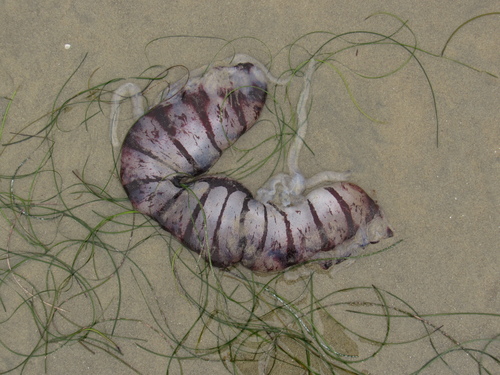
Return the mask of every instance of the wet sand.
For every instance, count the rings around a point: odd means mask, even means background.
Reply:
[[[423,313],[500,312],[499,189],[499,138],[500,79],[447,60],[421,54],[421,60],[434,90],[439,120],[439,148],[436,144],[436,122],[431,91],[423,71],[414,60],[397,73],[385,79],[363,80],[350,76],[350,88],[363,109],[382,123],[371,122],[355,108],[341,80],[336,76],[313,83],[314,101],[307,140],[315,154],[304,152],[300,166],[310,175],[323,170],[353,170],[352,180],[374,196],[388,216],[400,243],[395,249],[360,260],[332,275],[315,276],[318,295],[334,289],[371,285],[392,292]],[[419,48],[439,55],[450,34],[462,23],[478,15],[496,11],[494,2],[443,1],[433,6],[406,0],[378,2],[355,1],[333,5],[330,1],[302,2],[295,5],[279,1],[241,2],[237,1],[173,2],[153,0],[133,2],[51,0],[40,2],[5,0],[0,11],[0,96],[7,97],[17,90],[3,133],[2,142],[50,109],[61,87],[84,58],[85,62],[64,91],[66,95],[86,89],[90,76],[93,84],[119,77],[130,77],[157,63],[167,66],[183,64],[192,69],[208,63],[222,44],[217,40],[189,38],[161,40],[145,48],[155,38],[174,35],[211,36],[228,40],[247,36],[264,42],[273,55],[301,36],[317,30],[339,33],[357,30],[377,30],[384,35],[396,30],[397,20],[381,15],[364,19],[375,12],[389,12],[406,20],[417,38]],[[71,113],[61,119],[54,155],[64,188],[79,182],[72,171],[85,172],[92,182],[106,181],[112,170],[113,162],[106,118],[104,114],[86,130]],[[168,323],[181,333],[198,315],[174,285],[164,241],[156,237],[134,250],[134,258],[155,286],[155,293],[168,315]],[[448,45],[445,56],[499,76],[499,15],[472,22],[459,31]],[[47,355],[48,374],[79,373],[134,373],[129,367],[102,351],[71,343]],[[402,345],[357,367],[369,374],[407,374],[420,368],[433,354],[428,343],[413,347]],[[500,334],[500,319],[461,316],[428,318],[460,342]],[[164,373],[168,360],[138,348],[133,340],[121,339],[119,357],[144,374]],[[373,59],[373,73],[382,71],[381,66],[401,60],[396,49],[373,47],[341,55],[342,64],[367,69],[366,59]],[[1,333],[22,353],[34,346],[14,339],[15,334],[32,341],[38,338],[29,313],[1,323]],[[8,147],[0,157],[0,176],[12,176],[25,158],[43,158],[43,151],[33,149],[34,141]],[[151,324],[140,295],[124,293],[121,317],[135,319],[142,315],[146,324]],[[183,362],[184,373],[228,373],[219,361],[188,360]],[[9,308],[16,305],[15,299],[26,294],[10,275],[0,290],[0,297]],[[254,39],[236,41],[237,53],[248,53],[266,62],[265,48]],[[30,247],[20,239],[9,240],[12,224],[0,217],[1,247]],[[174,349],[153,334],[140,344],[168,355]],[[139,331],[151,332],[143,323],[120,325],[117,335],[133,337]],[[0,371],[13,367],[21,358],[0,347]],[[56,225],[42,230],[69,236],[84,230],[74,223],[69,228]],[[124,290],[137,288],[127,264],[120,279]],[[24,374],[42,373],[44,357],[31,359]],[[261,172],[243,181],[254,192],[267,177]],[[89,220],[96,220],[91,208],[81,207],[76,213]],[[287,63],[282,53],[271,70],[277,74]],[[263,135],[260,131],[250,132],[243,141],[251,143]],[[116,196],[126,197],[115,178],[111,189]],[[443,365],[423,373],[450,374]],[[1,179],[1,192],[9,192],[10,179]],[[102,302],[104,306],[116,297],[114,287]],[[0,308],[0,320],[6,320],[8,313]],[[227,155],[221,162],[227,166],[233,159]],[[0,262],[1,270],[8,268],[4,257]],[[1,110],[6,110],[7,100],[0,100]],[[31,272],[29,263],[19,273]],[[500,354],[498,343],[490,353]]]

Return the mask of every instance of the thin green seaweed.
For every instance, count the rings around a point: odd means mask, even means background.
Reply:
[[[15,364],[0,370],[0,374],[29,372],[29,367],[42,364],[44,372],[50,373],[51,355],[70,347],[85,348],[84,354],[93,355],[98,352],[108,355],[119,367],[140,374],[148,371],[138,367],[130,356],[132,346],[148,358],[162,358],[165,373],[186,373],[187,361],[219,361],[230,373],[255,372],[260,368],[266,373],[293,371],[314,374],[364,374],[363,370],[375,356],[381,356],[394,345],[426,344],[432,348],[434,356],[415,363],[415,375],[439,364],[453,369],[453,354],[463,353],[477,364],[478,373],[493,374],[499,364],[497,331],[486,337],[460,342],[433,322],[439,318],[466,316],[497,321],[499,314],[475,312],[424,314],[393,293],[374,286],[335,290],[324,296],[317,295],[316,280],[325,274],[311,273],[294,281],[292,294],[286,278],[306,265],[265,277],[242,269],[218,270],[195,254],[185,251],[153,222],[132,210],[119,185],[117,156],[111,146],[109,173],[103,181],[94,181],[90,156],[79,169],[63,176],[56,158],[59,134],[69,131],[88,131],[97,122],[106,121],[111,93],[122,77],[95,84],[89,79],[86,89],[71,95],[66,94],[68,83],[78,78],[78,71],[89,58],[86,54],[58,92],[50,111],[22,128],[4,142],[12,103],[19,90],[11,95],[0,124],[1,155],[6,149],[21,144],[34,150],[33,154],[19,163],[10,174],[3,170],[0,180],[7,186],[0,193],[0,212],[6,240],[0,249],[0,306],[4,313],[0,319],[0,330],[21,322],[33,328],[34,337],[28,349],[19,350],[11,337],[0,335],[0,346]],[[420,49],[408,22],[388,13],[376,13],[399,21],[395,30],[387,35],[371,31],[357,31],[339,34],[324,32],[311,33],[298,39],[287,47],[288,68],[280,76],[301,77],[303,68],[312,57],[339,76],[354,106],[370,121],[382,122],[362,108],[350,86],[350,78],[342,69],[362,79],[381,79],[396,73],[415,61],[424,75],[432,95],[438,145],[439,125],[435,92],[419,53],[436,58],[444,58],[444,51],[455,34],[469,22],[493,13],[477,16],[459,26],[446,41],[440,56]],[[244,179],[263,169],[270,175],[283,169],[289,142],[296,136],[295,87],[291,84],[269,89],[268,117],[256,126],[272,124],[275,133],[246,148],[233,146],[231,152],[238,156],[236,165],[225,172]],[[182,302],[195,309],[196,317],[186,327],[176,327],[172,307],[165,303],[164,288],[153,281],[154,276],[140,260],[140,250],[158,242],[163,246],[159,261],[169,263],[170,275]],[[375,76],[356,71],[336,58],[343,52],[369,45],[394,45],[408,54],[396,67]],[[170,68],[153,65],[133,78],[144,84],[143,93],[146,97],[161,85],[169,86]],[[226,39],[196,36],[222,42],[212,61],[222,57],[229,48],[234,55],[236,42],[256,41],[263,46],[271,68],[278,59],[262,42],[254,38]],[[335,324],[346,335],[346,342],[358,345],[359,353],[337,343],[318,327],[322,324]],[[362,325],[350,326],[348,317],[376,320],[377,333],[367,333]],[[135,317],[126,305],[128,288],[134,288],[133,299],[141,302],[143,315]],[[62,128],[70,109],[81,110],[83,114],[75,130]],[[408,324],[411,338],[399,338],[396,333],[398,324]],[[307,36],[326,36],[318,48],[309,48]],[[379,256],[397,247],[398,241],[388,247],[356,257]],[[41,195],[40,184],[48,173],[52,185]],[[408,43],[397,40],[403,30],[409,31],[413,41]],[[171,36],[152,40],[146,45],[145,52],[155,42],[188,36]],[[137,324],[143,329],[124,336],[123,331]],[[452,345],[445,346],[438,340],[443,337]],[[370,38],[362,41],[350,40],[356,37]],[[457,61],[466,68],[479,70]],[[156,339],[165,345],[156,346]],[[333,42],[345,43],[334,47]],[[306,145],[312,153],[314,147]]]

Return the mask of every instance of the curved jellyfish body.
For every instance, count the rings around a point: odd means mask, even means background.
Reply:
[[[306,181],[292,165],[291,175],[278,175],[271,179],[257,194],[257,199],[238,181],[226,177],[202,176],[218,160],[222,153],[257,121],[264,106],[269,75],[265,69],[253,59],[238,55],[232,66],[211,66],[186,82],[174,84],[160,103],[149,110],[131,127],[122,145],[121,160],[121,181],[134,208],[140,212],[153,218],[167,231],[190,249],[200,254],[214,265],[225,268],[239,262],[251,270],[263,272],[282,270],[292,265],[327,256],[338,258],[337,263],[349,256],[357,248],[393,235],[379,206],[359,187],[350,183],[337,181],[344,175],[331,172],[324,172]],[[310,64],[297,110],[299,119],[304,118],[305,106],[314,64]],[[328,268],[334,261],[322,261],[323,268]],[[291,158],[298,158],[297,149],[290,152]],[[318,184],[330,183],[325,186],[312,188]]]

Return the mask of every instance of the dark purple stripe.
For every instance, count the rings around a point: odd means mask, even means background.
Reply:
[[[172,205],[179,197],[179,196],[185,192],[185,190],[181,189],[170,199],[166,202],[161,207],[154,215],[155,220],[156,220],[161,224],[162,224],[160,220],[161,220],[164,215]],[[175,187],[176,185],[175,181],[176,182],[178,183],[179,182],[174,180],[173,183]],[[165,227],[164,228],[169,231],[171,231]]]
[[[287,239],[286,263],[286,267],[296,264],[299,260],[299,254],[298,249],[294,246],[294,242],[289,220],[287,218],[286,214],[283,213],[286,227]]]
[[[270,203],[282,216],[285,224],[287,240],[286,241],[286,254],[279,254],[277,258],[284,267],[285,268],[292,265],[296,264],[298,261],[298,249],[294,245],[293,235],[291,230],[290,223],[287,217],[287,214],[281,210],[276,206],[272,203]]]
[[[365,216],[365,219],[367,223],[371,221],[380,211],[380,208],[370,196],[368,196],[364,190],[358,186],[353,184],[350,184],[349,186],[360,193],[361,196],[362,194],[365,201],[366,199],[366,205],[368,209],[368,211]]]
[[[257,248],[255,253],[256,257],[261,254],[264,250],[265,244],[267,239],[268,229],[268,220],[267,209],[266,205],[263,205],[264,211],[264,220],[263,227],[264,229],[262,237],[260,242]]]
[[[208,177],[203,177],[196,180],[198,182],[205,182],[209,184],[211,189],[218,187],[225,187],[231,194],[235,192],[241,192],[251,197],[252,197],[252,193],[243,185],[239,182],[235,180],[228,178],[224,177],[206,176]]]
[[[235,113],[242,128],[240,133],[242,134],[248,130],[249,123],[253,123],[259,116],[265,102],[266,96],[266,92],[262,89],[255,87],[247,87],[244,89],[248,90],[248,94],[244,94],[240,91],[234,92],[231,93],[229,98],[226,99]],[[245,116],[244,108],[252,108],[250,105],[251,102],[260,103],[253,106],[254,113],[254,117],[248,120]]]
[[[308,200],[307,201],[311,215],[313,218],[314,224],[319,233],[321,240],[323,250],[324,249],[330,249],[334,247],[335,245],[332,240],[328,238],[327,234],[325,232],[324,226],[317,213],[312,203]]]
[[[334,188],[330,187],[324,187],[337,201],[345,217],[348,227],[346,239],[350,238],[356,234],[358,228],[354,223],[349,206],[338,193]]]
[[[151,183],[159,183],[164,179],[161,177],[154,177],[152,178],[136,179],[127,184],[123,184],[124,188],[131,199],[135,196],[136,192],[140,192],[141,188],[144,186],[146,186]]]
[[[123,154],[123,149],[128,148],[135,150],[155,160],[160,162],[161,164],[168,165],[165,161],[157,156],[147,149],[146,149],[137,141],[136,137],[134,137],[132,131],[125,139],[122,148],[122,152]]]
[[[244,201],[242,207],[242,211],[240,217],[240,228],[243,228],[246,216],[249,211],[249,209],[248,204],[253,197],[251,195],[247,195],[244,199]],[[242,253],[243,256],[243,252],[247,245],[247,235],[249,234],[245,234],[241,236],[240,237],[238,244],[238,251]]]
[[[200,166],[180,141],[176,139],[177,131],[182,125],[183,122],[186,122],[186,116],[178,116],[178,121],[172,122],[168,115],[173,105],[167,105],[165,106],[160,106],[153,108],[145,117],[153,119],[149,121],[158,123],[167,134],[176,148],[179,152],[193,168],[192,174],[195,176],[205,172],[209,167]],[[148,131],[148,135],[158,138],[158,135]],[[143,149],[139,151],[145,153]]]
[[[174,139],[177,133],[177,128],[176,124],[171,121],[168,115],[172,107],[172,103],[167,105],[160,105],[154,108],[144,116],[147,118],[150,118],[150,121],[158,123],[167,134],[169,136]]]
[[[204,168],[198,164],[188,151],[181,142],[174,138],[173,137],[172,141],[174,145],[181,154],[188,162],[193,168],[193,176],[195,176],[205,172],[208,168]]]
[[[229,98],[227,99],[231,107],[235,113],[238,119],[241,129],[238,129],[238,133],[243,133],[247,131],[248,124],[244,114],[243,109],[244,108],[248,107],[248,100],[247,102],[248,97],[239,91],[235,92],[232,92]]]
[[[210,103],[210,98],[205,91],[201,84],[197,92],[192,92],[182,95],[182,102],[191,107],[197,114],[199,118],[202,125],[205,129],[207,136],[211,143],[213,148],[221,155],[222,151],[217,144],[210,119],[208,115],[209,111]]]
[[[231,257],[231,254],[223,254],[220,252],[219,239],[219,233],[222,221],[228,201],[232,194],[242,191],[248,195],[251,193],[239,183],[233,180],[222,178],[218,179],[208,178],[204,181],[212,182],[216,182],[216,184],[210,184],[212,189],[215,187],[211,185],[216,185],[216,187],[225,187],[227,192],[226,196],[217,220],[216,226],[214,230],[213,239],[211,247],[212,261],[213,264],[219,267],[226,267],[235,262],[241,260],[243,253],[240,251],[241,256],[238,260],[226,259],[225,258]],[[235,230],[239,230],[239,228],[232,228]],[[241,212],[240,214],[240,223],[241,221]]]
[[[200,198],[196,205],[192,211],[191,216],[189,220],[185,230],[183,234],[181,234],[179,239],[191,249],[197,252],[203,248],[195,241],[201,242],[199,237],[198,239],[198,232],[194,238],[192,238],[193,236],[194,225],[197,221],[198,217],[204,206],[211,189],[209,188]],[[202,228],[195,228],[205,234],[204,226],[205,228],[205,224],[203,221]],[[202,238],[201,241],[203,244],[206,238]]]

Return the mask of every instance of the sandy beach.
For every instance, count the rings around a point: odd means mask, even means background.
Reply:
[[[280,306],[281,313],[262,315],[266,325],[308,333],[300,324],[318,313],[318,328],[340,357],[339,367],[379,347],[360,335],[384,340],[386,319],[345,312],[370,299],[365,311],[383,312],[376,304],[388,305],[387,315],[404,315],[402,309],[415,315],[392,319],[388,342],[377,355],[350,365],[352,373],[369,374],[421,374],[480,374],[472,354],[491,373],[500,373],[500,263],[499,232],[500,110],[500,9],[497,2],[443,1],[437,3],[408,1],[307,1],[294,4],[281,1],[94,1],[49,0],[41,2],[4,0],[0,6],[0,115],[7,113],[0,129],[0,374],[156,374],[235,373],[308,374],[298,359],[307,357],[292,340],[264,327],[248,346],[228,340],[248,314],[226,301],[262,299],[255,307]],[[396,236],[367,248],[367,253],[397,244],[387,251],[361,258],[334,273],[320,272],[296,282],[277,280],[270,283],[296,312],[271,293],[255,294],[271,278],[236,269],[231,275],[203,270],[203,263],[140,214],[134,214],[116,173],[119,150],[112,147],[109,138],[110,91],[134,77],[156,74],[176,64],[191,70],[236,53],[248,54],[268,65],[273,75],[279,75],[317,50],[327,40],[322,52],[335,51],[330,69],[326,64],[313,78],[307,146],[301,153],[300,166],[307,177],[324,170],[352,171],[350,181],[362,186],[385,210]],[[265,120],[238,140],[237,148],[253,147],[276,133],[276,117],[269,107],[262,115]],[[270,141],[242,160],[237,150],[226,152],[213,171],[225,171],[273,151]],[[272,163],[240,180],[254,193],[272,173]],[[290,91],[290,104],[279,102],[284,110],[293,111],[303,81],[298,76]],[[132,122],[126,109],[117,132],[122,141]],[[280,350],[291,353],[284,364],[265,367]],[[225,293],[211,295],[215,280],[223,280]],[[319,373],[328,373],[328,365],[311,362]],[[443,357],[448,363],[432,359],[451,348],[459,348]],[[163,82],[186,73],[178,67]],[[332,316],[359,335],[333,324]],[[74,96],[61,112],[53,112]],[[492,12],[461,27],[466,21]],[[496,356],[496,363],[481,352]],[[100,85],[120,77],[123,81]],[[333,291],[354,288],[332,296]],[[334,305],[349,300],[352,305]],[[480,351],[467,353],[465,347]]]

